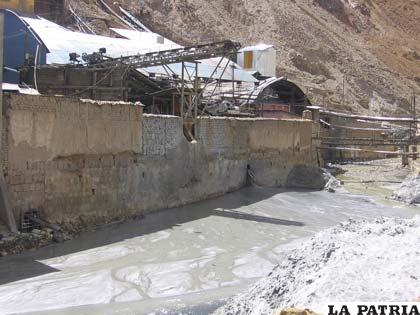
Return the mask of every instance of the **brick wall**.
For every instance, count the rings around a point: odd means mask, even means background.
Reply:
[[[144,114],[143,119],[143,151],[146,156],[163,156],[167,155],[168,151],[173,149],[183,140],[182,129],[182,121],[180,117],[172,116]]]
[[[250,129],[254,120],[248,119],[229,118],[221,117],[216,117],[212,118],[204,118],[200,120],[199,127],[199,139],[203,144],[209,154],[229,155],[236,154],[242,154],[248,152],[249,148],[248,141]]]

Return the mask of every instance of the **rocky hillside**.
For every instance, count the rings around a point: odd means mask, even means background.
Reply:
[[[420,2],[415,0],[230,0],[120,0],[119,4],[128,9],[154,31],[182,44],[187,44],[224,39],[239,40],[244,46],[261,42],[274,44],[278,51],[277,72],[279,76],[285,76],[299,84],[316,104],[322,104],[339,109],[380,114],[396,113],[401,114],[408,110],[413,92],[420,93]],[[110,15],[108,11],[94,0],[72,0],[78,12],[93,28],[107,34],[109,26],[121,26],[119,21]],[[343,102],[343,80],[345,93]]]

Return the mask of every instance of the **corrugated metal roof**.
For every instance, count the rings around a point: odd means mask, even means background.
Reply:
[[[71,31],[54,23],[42,18],[22,18],[41,39],[45,44],[50,52],[47,56],[47,64],[65,64],[69,63],[69,53],[75,52],[79,54],[96,52],[104,46],[107,50],[106,55],[113,57],[118,57],[128,55],[140,54],[182,47],[171,41],[165,38],[163,44],[157,43],[158,33],[140,32],[132,30],[112,29],[112,30],[128,39],[120,38],[114,38]],[[201,60],[199,66],[199,76],[203,78],[209,78],[213,72],[218,63],[221,58],[211,58],[213,59]],[[234,75],[236,81],[254,82],[258,81],[251,74],[243,70],[238,65],[231,63],[235,65]],[[165,75],[167,71],[161,66],[144,69],[150,73],[156,73]],[[228,66],[223,77],[224,80],[232,80],[232,67]],[[181,64],[173,64],[169,66],[175,73],[181,76]],[[219,67],[213,77],[219,78],[227,61],[225,61]],[[193,67],[189,73],[193,76],[195,76]]]
[[[69,53],[75,52],[80,55],[85,52],[90,53],[95,52],[104,46],[107,50],[107,55],[114,57],[118,57],[124,55],[149,52],[147,51],[142,51],[142,47],[139,43],[127,39],[123,39],[94,35],[71,31],[54,23],[42,18],[29,18],[23,17],[23,19],[29,26],[38,35],[48,48],[50,52],[47,56],[47,63],[51,64],[53,63],[64,64],[69,63]]]
[[[142,32],[134,30],[114,28],[111,28],[112,31],[121,36],[127,39],[137,42],[141,45],[142,49],[147,49],[147,52],[154,52],[164,50],[174,49],[178,48],[182,48],[182,46],[177,44],[174,42],[156,33],[150,32]],[[159,38],[163,40],[162,44],[157,42]]]

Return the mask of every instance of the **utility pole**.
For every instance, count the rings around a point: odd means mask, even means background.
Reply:
[[[195,96],[194,107],[194,135],[197,140],[198,138],[198,131],[197,120],[199,96],[199,80],[198,67],[198,63],[196,60],[195,65],[195,70],[194,89]]]
[[[184,82],[185,76],[185,64],[183,61],[181,64],[182,68],[181,75],[181,98],[180,111],[180,115],[182,119],[183,123],[184,121],[184,112],[185,94],[185,80]]]
[[[410,142],[412,150],[413,156],[412,155],[413,161],[417,159],[417,140],[416,142],[417,134],[417,129],[418,125],[417,122],[416,103],[416,95],[414,91],[413,90],[412,101],[412,112],[413,124],[412,122],[410,133],[411,133],[410,138]]]
[[[345,98],[345,74],[343,75],[342,90],[342,105],[344,108]]]
[[[231,65],[232,69],[232,98],[234,102],[235,100],[235,73],[234,75],[235,68],[234,64]]]

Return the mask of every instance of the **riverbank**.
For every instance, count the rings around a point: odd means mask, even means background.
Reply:
[[[411,217],[417,213],[415,208],[396,203],[393,207],[383,205],[368,196],[339,191],[332,193],[321,191],[289,191],[272,188],[249,187],[218,198],[179,208],[148,214],[143,219],[105,227],[97,231],[83,233],[77,238],[62,244],[53,244],[35,251],[0,259],[0,314],[37,312],[41,314],[104,314],[135,314],[164,313],[172,310],[198,308],[240,292],[257,280],[265,276],[284,259],[284,246],[294,244],[324,229],[351,218],[374,218],[378,216]]]
[[[401,159],[394,158],[392,159],[386,159],[358,162],[345,163],[332,165],[332,167],[338,169],[336,176],[343,184],[343,188],[349,192],[357,194],[366,194],[376,197],[380,201],[393,205],[394,201],[389,201],[393,193],[401,184],[411,172],[410,167],[403,167],[401,164]]]

